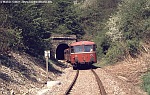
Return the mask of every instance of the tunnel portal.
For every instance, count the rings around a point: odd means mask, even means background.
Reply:
[[[64,60],[64,50],[69,47],[69,43],[70,44],[77,41],[76,35],[65,35],[61,34],[63,35],[57,34],[51,34],[51,37],[50,37],[52,45],[50,49],[51,53],[51,58],[54,58],[60,60]]]
[[[64,60],[64,50],[70,47],[66,44],[62,44],[58,45],[58,46],[56,50],[56,59],[60,60]]]

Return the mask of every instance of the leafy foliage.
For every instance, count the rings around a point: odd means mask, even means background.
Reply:
[[[42,5],[40,4],[11,4],[4,6],[8,9],[11,16],[10,15],[9,19],[13,28],[17,28],[16,29],[21,31],[21,35],[23,43],[25,46],[25,51],[28,53],[33,55],[34,56],[42,55],[45,48],[46,47],[44,43],[44,35],[47,34],[47,27],[44,26],[48,26],[46,24],[46,19],[43,18],[43,12],[40,7],[42,7]]]
[[[5,27],[8,26],[7,19],[9,15],[7,10],[2,6],[0,6],[0,25],[1,27]]]
[[[150,79],[149,81],[150,77],[150,72],[148,73],[147,74],[143,76],[143,83],[142,87],[144,88],[146,92],[148,92],[149,95],[150,93]]]
[[[24,46],[21,40],[21,38],[20,33],[22,32],[17,31],[12,30],[14,29],[5,29],[1,28],[0,31],[0,52],[5,53],[8,51],[13,49],[14,50],[22,50],[20,49],[24,48]]]
[[[105,21],[108,19],[111,14],[112,13],[114,12],[117,6],[118,0],[92,0],[94,1],[86,0],[81,0],[81,3],[77,4],[76,7],[77,14],[79,15],[80,22],[84,29],[86,33],[84,38],[82,38],[86,40],[90,40],[92,39],[93,41],[93,37],[97,36],[97,35],[103,30]]]
[[[49,4],[45,4],[25,3],[27,4],[20,3],[14,4],[16,3],[8,4],[2,4],[3,9],[2,11],[3,15],[8,15],[6,19],[5,24],[8,23],[10,23],[10,28],[14,29],[14,32],[15,30],[17,35],[17,31],[20,31],[20,38],[19,40],[24,43],[23,44],[25,47],[22,49],[26,52],[34,56],[38,56],[43,55],[45,49],[50,49],[51,46],[50,39],[47,38],[49,38],[51,33],[68,34],[70,35],[71,34],[77,35],[78,38],[82,38],[82,37],[85,33],[79,22],[77,18],[78,18],[74,10],[72,9],[74,8],[73,1],[69,0],[63,0],[65,1],[60,0],[57,0],[53,1],[53,4],[47,3]],[[5,22],[1,20],[2,24]],[[5,12],[4,9],[8,11]]]
[[[53,30],[51,30],[55,33],[68,34],[72,34],[77,35],[78,38],[82,38],[82,37],[85,33],[79,22],[77,18],[78,18],[77,14],[76,13],[73,9],[74,8],[73,3],[72,1],[68,0],[59,0],[56,2],[55,0],[53,7],[53,15],[54,17],[52,21],[51,22],[53,26],[55,26]]]
[[[101,41],[97,41],[100,46],[98,47],[98,51],[103,51],[104,46],[101,45],[103,41],[109,43],[109,47],[106,53],[101,59],[104,59],[105,62],[103,63],[113,63],[119,61],[125,57],[122,56],[129,56],[136,57],[140,52],[140,45],[141,41],[149,41],[149,37],[150,33],[149,28],[149,24],[148,24],[150,17],[149,13],[150,9],[149,5],[150,3],[148,0],[122,0],[118,7],[118,11],[116,11],[116,13],[111,16],[105,24],[105,28],[101,29],[103,30],[103,33],[98,33],[97,39],[95,40],[99,40]],[[111,39],[106,39],[104,38],[107,37]],[[106,36],[104,37],[102,36]]]
[[[18,40],[16,43],[22,43],[24,46],[23,50],[35,56],[42,55],[45,49],[49,49],[51,44],[49,38],[51,33],[65,34],[69,34],[69,35],[73,34],[77,35],[77,39],[90,40],[94,40],[97,44],[97,53],[100,58],[108,61],[108,64],[112,60],[116,62],[123,58],[122,56],[126,55],[130,55],[134,57],[140,52],[140,42],[149,40],[150,36],[150,13],[149,0],[95,0],[90,4],[86,4],[89,2],[85,0],[79,0],[76,4],[71,0],[52,0],[53,4],[2,4],[1,9],[2,16],[0,19],[1,26],[5,28],[11,29],[15,32],[11,32],[15,36],[16,36]],[[3,16],[6,15],[6,17]],[[118,4],[119,1],[119,6]]]

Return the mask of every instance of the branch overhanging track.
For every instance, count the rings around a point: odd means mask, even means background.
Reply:
[[[93,72],[93,73],[96,79],[97,83],[98,84],[101,95],[107,95],[103,85],[99,77],[93,69],[90,70]]]

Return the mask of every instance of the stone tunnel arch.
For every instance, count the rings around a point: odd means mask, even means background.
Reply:
[[[64,60],[64,49],[65,49],[69,47],[69,43],[70,44],[77,41],[76,35],[68,35],[64,34],[66,35],[62,34],[51,34],[51,38],[50,36],[51,42],[50,42],[52,45],[50,50],[51,52],[50,51],[51,55],[50,53],[52,59],[53,58],[60,60]]]
[[[57,46],[56,53],[56,59],[60,60],[64,60],[64,50],[70,47],[66,44],[60,44]]]

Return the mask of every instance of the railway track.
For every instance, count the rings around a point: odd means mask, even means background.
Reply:
[[[92,68],[91,70],[94,75],[96,80],[99,87],[99,88],[101,95],[106,95],[106,92],[100,79],[96,73]]]
[[[73,81],[69,87],[66,91],[64,95],[68,95],[70,92],[76,81],[79,74],[79,70],[77,68],[77,71]]]
[[[94,75],[98,85],[99,89],[101,95],[107,95],[105,90],[100,79],[96,73],[92,68],[91,71]],[[72,83],[71,84],[66,91],[64,95],[66,95],[70,94],[71,90],[73,87],[77,79],[79,74],[79,70],[77,68],[77,71]]]

